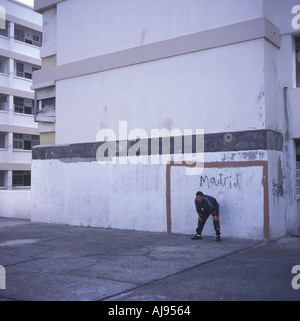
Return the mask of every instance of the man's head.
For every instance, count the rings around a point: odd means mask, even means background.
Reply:
[[[204,194],[200,191],[199,190],[196,194],[196,199],[199,203],[200,202],[203,200]]]

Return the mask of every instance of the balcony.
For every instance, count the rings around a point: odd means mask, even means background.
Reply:
[[[37,99],[35,107],[35,120],[38,122],[55,123],[56,119],[56,108],[55,87],[53,86],[49,87],[47,87],[36,91],[36,95]]]
[[[14,52],[29,56],[33,58],[40,59],[40,48],[26,43],[15,40],[14,45]]]
[[[0,35],[0,48],[7,50],[10,50],[10,39],[8,37],[4,37]]]
[[[16,89],[24,91],[31,92],[31,89],[32,81],[29,79],[24,78],[15,76],[13,78],[12,86],[15,90]]]
[[[9,112],[7,111],[0,110],[0,124],[8,124],[9,122]]]
[[[34,121],[34,117],[35,116],[31,115],[16,113],[14,112],[11,120],[10,125],[18,126],[31,127],[37,128],[37,124]]]
[[[2,148],[0,148],[0,163],[8,163],[9,155],[8,149]]]
[[[14,32],[14,39],[17,41],[24,42],[24,43],[38,47],[41,47],[42,45],[42,33],[36,30],[30,29],[20,25],[16,24],[15,23]]]
[[[12,163],[26,164],[30,164],[32,159],[32,151],[30,150],[25,150],[19,149],[21,150],[15,149],[13,149],[12,158]]]
[[[36,121],[39,122],[49,122],[54,123],[55,121],[56,112],[55,110],[55,106],[51,106],[49,107],[45,107],[38,111],[36,118]]]
[[[1,73],[1,70],[0,72],[0,86],[5,87],[9,87],[9,75],[5,73]]]
[[[0,86],[7,87],[9,86],[9,59],[6,57],[0,56]]]

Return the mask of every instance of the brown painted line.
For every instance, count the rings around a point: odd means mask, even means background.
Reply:
[[[172,232],[172,227],[171,204],[171,167],[181,166],[184,167],[194,167],[199,166],[206,168],[220,168],[251,167],[263,167],[262,182],[264,193],[264,239],[269,240],[269,203],[268,180],[268,161],[242,161],[240,162],[220,162],[198,163],[190,164],[183,162],[169,162],[166,166],[166,210],[167,228],[167,232],[170,233]]]

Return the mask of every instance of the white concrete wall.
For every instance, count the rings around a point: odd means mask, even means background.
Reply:
[[[13,109],[13,106],[8,105],[10,108],[10,110],[0,111],[0,124],[8,124],[12,126],[18,126],[32,128],[37,128],[37,124],[34,121],[34,116],[32,115],[23,114],[15,113]]]
[[[123,229],[163,232],[168,232],[168,201],[170,206],[171,232],[187,234],[194,234],[197,223],[197,216],[194,205],[195,193],[200,190],[217,198],[220,204],[220,210],[221,230],[224,236],[258,239],[264,239],[265,193],[263,179],[263,167],[259,164],[251,162],[255,159],[265,162],[269,154],[260,151],[254,151],[250,153],[210,153],[205,156],[206,164],[217,164],[212,168],[207,168],[197,173],[182,166],[172,166],[168,181],[167,166],[161,163],[157,165],[145,164],[112,164],[102,165],[96,162],[83,162],[72,160],[33,160],[32,185],[32,221]],[[214,235],[212,220],[208,219],[203,235]],[[232,167],[219,167],[226,154],[228,161],[234,161]],[[169,187],[170,193],[170,199],[166,196]],[[279,234],[275,232],[270,237],[275,237]],[[221,177],[223,182],[216,183]],[[48,178],[41,181],[41,177]],[[240,166],[235,165],[238,161]]]
[[[57,54],[56,53],[57,39],[57,19],[56,8],[53,8],[48,10],[43,13],[43,45],[40,52],[41,54],[41,58]]]
[[[24,42],[19,41],[15,41],[11,44],[11,48],[10,49],[17,53],[24,54],[29,56],[33,58],[40,59],[40,47],[36,47],[32,45],[28,44]],[[32,73],[32,70],[30,69],[29,68],[29,72]]]
[[[31,219],[31,190],[0,190],[0,217],[7,217],[25,219]]]
[[[265,106],[266,128],[281,132],[282,132],[282,128],[284,119],[282,116],[283,114],[281,106],[281,101],[282,93],[280,89],[279,72],[279,50],[269,42],[265,40],[264,45],[264,58],[265,56],[264,67],[265,81],[264,85],[265,95]]]
[[[300,88],[295,88],[293,89],[289,89],[287,92],[288,115],[289,129],[290,136],[294,138],[300,138],[300,110],[299,106],[300,96]]]
[[[103,128],[111,128],[118,134],[119,121],[128,121],[128,129],[141,128],[150,134],[151,129],[204,129],[205,133],[259,129],[265,128],[264,71],[264,40],[260,39],[232,45],[132,66],[60,81],[56,83],[57,98],[56,103],[56,144],[95,141],[97,132]]]
[[[70,163],[57,160],[41,161],[34,160],[32,176],[32,220],[46,222],[90,226],[97,226],[108,228],[128,229],[150,231],[166,232],[165,167],[161,165],[108,165],[104,166],[94,162],[86,162]]]
[[[71,1],[64,1],[58,5],[57,18],[57,27],[59,31],[57,41],[58,65],[124,49],[138,46],[180,36],[252,19],[263,16],[263,0],[214,0],[213,2],[204,0],[130,0],[124,5],[124,0],[116,0],[110,1],[100,0],[73,0]],[[93,24],[85,23],[93,20]]]
[[[228,235],[235,237],[260,239],[264,239],[263,227],[264,217],[263,202],[262,169],[261,167],[239,168],[206,168],[201,175],[189,176],[185,176],[185,167],[173,167],[171,170],[171,202],[172,232],[194,234],[197,226],[198,215],[195,210],[194,202],[195,193],[199,190],[216,198],[220,205],[220,214],[221,232],[224,236]],[[208,219],[202,234],[209,235],[215,235],[212,217]]]

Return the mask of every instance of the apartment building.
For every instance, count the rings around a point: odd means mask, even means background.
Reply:
[[[5,0],[0,0],[1,21],[0,38],[0,216],[30,218],[31,212],[31,171],[32,147],[40,143],[38,125],[34,120],[34,92],[31,88],[33,73],[41,68],[40,51],[42,44],[42,16],[32,10],[34,9],[17,1]]]
[[[224,236],[259,239],[270,239],[297,232],[300,225],[299,185],[300,135],[300,58],[300,8],[296,0],[129,0],[86,0],[35,0],[35,10],[44,17],[44,45],[41,51],[44,68],[33,75],[33,87],[36,92],[36,115],[43,141],[52,144],[33,147],[32,190],[32,220],[36,221],[150,231],[193,234],[198,223],[194,205],[195,192],[200,190],[217,198],[220,205],[221,232]],[[214,235],[212,224],[207,224],[203,234]]]

